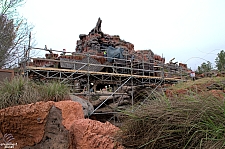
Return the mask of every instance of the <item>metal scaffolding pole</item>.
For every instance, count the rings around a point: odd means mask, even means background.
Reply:
[[[114,92],[109,96],[107,97],[109,98],[106,98],[94,111],[88,116],[90,116],[104,104],[107,100],[112,96],[123,86],[132,78],[132,76],[130,77],[118,88],[117,88],[115,92]]]
[[[144,101],[140,103],[142,104],[138,106],[135,111],[140,108],[143,104],[153,93],[162,83],[163,81],[162,79],[161,82],[155,87],[156,88],[152,90],[152,92],[147,96],[149,97],[147,97],[143,100]]]

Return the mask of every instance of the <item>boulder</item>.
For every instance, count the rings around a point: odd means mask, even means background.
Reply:
[[[87,100],[86,100],[74,95],[70,95],[70,99],[73,101],[77,102],[81,104],[83,108],[84,116],[86,117],[95,110],[94,109],[94,108],[92,104]]]
[[[0,118],[0,131],[4,134],[12,134],[15,139],[14,140],[17,144],[16,148],[20,148],[26,146],[31,146],[41,141],[43,137],[45,130],[45,126],[47,121],[47,117],[51,108],[52,108],[54,102],[46,102],[48,103],[42,102],[38,102],[38,103],[26,105],[15,106],[0,110],[1,117]]]
[[[118,149],[122,149],[123,147],[114,140],[116,139],[112,138],[117,134],[115,132],[119,131],[119,129],[110,123],[108,122],[104,123],[98,122],[100,121],[95,121],[88,119],[84,119],[80,120],[76,120],[73,124],[70,129],[70,131],[72,134],[72,144],[78,148],[76,149],[114,149],[114,148]]]
[[[93,120],[88,119],[84,119],[84,115],[82,106],[80,103],[69,100],[68,101],[52,102],[53,101],[45,102],[39,102],[31,104],[15,106],[0,110],[0,135],[0,142],[5,143],[6,138],[4,138],[5,134],[9,134],[14,138],[9,142],[17,145],[13,146],[16,149],[38,149],[42,148],[73,149],[99,148],[100,149],[105,148],[109,149],[115,147],[122,148],[122,146],[113,140],[114,136],[119,129],[113,125],[109,123],[103,123]]]

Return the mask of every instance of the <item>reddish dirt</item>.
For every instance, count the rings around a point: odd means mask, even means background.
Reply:
[[[165,93],[168,98],[172,99],[176,97],[180,97],[184,95],[187,95],[195,93],[199,95],[202,95],[206,97],[211,96],[212,96],[220,100],[223,100],[225,96],[225,91],[222,86],[212,80],[208,80],[208,81],[201,83],[197,82],[192,84],[191,86],[185,87],[185,85],[181,88],[180,89],[172,88],[167,89]],[[217,85],[214,85],[215,84]],[[216,87],[218,88],[215,88]]]
[[[212,90],[208,91],[210,94],[211,95],[220,100],[221,100],[225,99],[225,95],[224,91],[220,90]]]

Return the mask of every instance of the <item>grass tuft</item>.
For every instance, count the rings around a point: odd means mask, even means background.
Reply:
[[[47,101],[51,100],[55,101],[59,101],[63,100],[68,97],[69,91],[68,87],[63,84],[62,84],[59,82],[54,82],[47,84],[43,86],[42,86],[41,90],[42,88],[43,100]]]
[[[38,102],[39,101],[59,101],[64,100],[68,97],[69,93],[69,88],[65,85],[58,82],[56,82],[45,84],[36,84],[33,82],[28,80],[28,79],[21,77],[16,77],[10,81],[9,80],[5,80],[5,81],[1,83],[0,90],[0,109],[6,108],[12,106],[21,105]]]

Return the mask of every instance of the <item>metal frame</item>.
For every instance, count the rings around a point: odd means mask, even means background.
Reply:
[[[60,80],[61,83],[68,83],[79,79],[83,79],[87,81],[86,92],[83,87],[83,93],[72,93],[78,96],[82,94],[88,96],[88,101],[90,96],[96,96],[90,92],[90,83],[93,81],[98,84],[102,83],[103,84],[117,84],[119,88],[114,89],[113,93],[108,96],[89,116],[96,114],[100,114],[96,111],[104,104],[105,104],[109,97],[114,96],[125,84],[131,86],[131,96],[132,112],[134,109],[134,105],[133,92],[134,94],[133,86],[150,86],[153,84],[157,85],[155,89],[151,93],[161,85],[167,83],[177,83],[178,81],[182,81],[182,72],[183,74],[182,68],[177,66],[171,67],[173,66],[167,66],[159,61],[152,59],[153,63],[141,61],[122,59],[110,58],[115,61],[122,61],[126,63],[122,64],[118,63],[110,64],[107,63],[103,64],[91,64],[89,60],[93,55],[88,54],[77,53],[75,54],[89,58],[87,63],[82,62],[70,61],[66,61],[51,59],[45,59],[39,58],[37,59],[43,61],[61,63],[59,62],[71,63],[74,65],[79,64],[84,66],[77,69],[52,68],[46,67],[39,67],[29,66],[32,64],[29,62],[38,58],[32,58],[24,56],[27,60],[24,69],[26,76],[35,79],[44,80],[55,79]],[[166,73],[172,73],[172,71],[168,72],[163,71],[166,69],[173,69],[178,70],[173,73],[181,77],[180,79],[172,78],[167,78],[163,75]],[[100,72],[90,71],[90,67],[92,67],[95,66],[106,68],[110,68],[113,72]],[[144,65],[153,66],[153,70],[148,70],[144,69]],[[46,50],[48,49],[35,48],[31,48],[29,45],[29,51],[33,49]],[[64,51],[51,50],[57,52],[62,52]],[[120,73],[115,73],[115,70],[120,71]],[[87,70],[81,70],[85,67],[87,67]],[[98,56],[95,55],[95,57],[104,58],[102,57]],[[154,76],[154,74],[158,74],[158,76]],[[117,113],[114,110],[113,114]],[[110,57],[104,57],[105,58],[109,58]],[[112,116],[115,117],[115,115]]]

